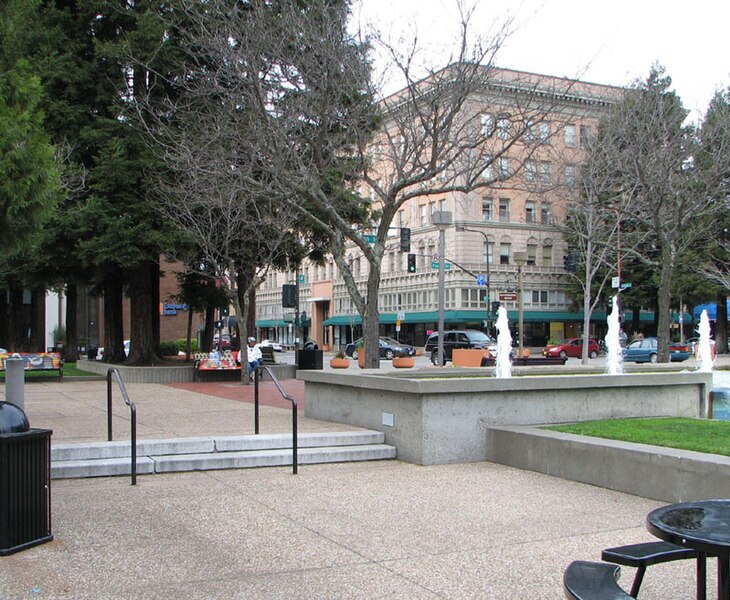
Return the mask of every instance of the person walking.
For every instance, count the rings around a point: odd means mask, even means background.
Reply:
[[[253,337],[249,337],[248,340],[247,350],[248,370],[248,374],[252,375],[256,368],[260,367],[263,363],[262,358],[262,353],[260,347],[256,343],[256,339]]]

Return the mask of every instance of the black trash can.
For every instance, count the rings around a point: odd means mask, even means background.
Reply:
[[[4,482],[0,489],[0,556],[8,555],[52,540],[51,525],[50,447],[51,430],[31,429],[23,410],[12,404],[0,401],[0,481]]]
[[[297,361],[298,369],[303,370],[323,370],[323,351],[319,349],[303,349],[297,351]]]

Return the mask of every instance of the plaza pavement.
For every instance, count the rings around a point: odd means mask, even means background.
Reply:
[[[599,560],[601,548],[653,539],[644,526],[645,515],[660,502],[486,462],[425,467],[394,461],[301,466],[296,476],[286,467],[141,476],[133,487],[128,477],[52,481],[53,541],[0,559],[0,598],[166,599],[251,598],[274,599],[410,598],[562,599],[562,571],[574,559]],[[138,405],[140,438],[253,433],[253,406],[239,384],[128,385],[130,396]],[[104,381],[70,381],[29,383],[25,387],[25,408],[33,427],[54,429],[53,444],[106,439],[106,389]],[[642,587],[641,600],[677,599],[694,597],[694,563],[690,561],[650,567]],[[266,390],[261,416],[262,434],[290,429],[290,409],[277,407],[272,394]],[[128,437],[128,409],[119,398],[115,398],[115,440]],[[342,425],[314,421],[300,416],[300,431],[344,429]],[[303,398],[300,382],[284,382],[284,387],[297,398]],[[634,570],[624,567],[621,583],[629,588]],[[714,599],[714,568],[710,567],[709,590]]]

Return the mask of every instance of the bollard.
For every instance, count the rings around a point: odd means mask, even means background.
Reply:
[[[19,357],[12,356],[5,360],[6,378],[6,401],[13,404],[24,411],[24,378],[25,374],[24,365],[24,360]]]

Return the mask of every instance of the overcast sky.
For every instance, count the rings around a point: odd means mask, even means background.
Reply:
[[[697,0],[681,3],[676,0],[613,0],[606,2],[586,0],[481,0],[478,5],[476,22],[481,32],[487,33],[511,17],[513,30],[494,61],[497,66],[559,76],[578,77],[591,82],[626,86],[636,79],[645,79],[653,62],[658,62],[664,66],[684,104],[694,115],[703,114],[716,89],[730,86],[730,0]],[[456,0],[361,0],[364,15],[376,22],[381,30],[396,35],[407,35],[417,26],[419,39],[441,56],[447,41],[455,39],[457,32],[452,25],[456,18]]]

